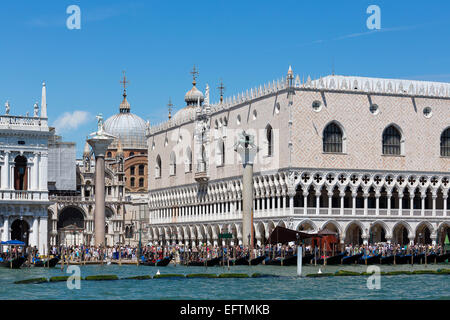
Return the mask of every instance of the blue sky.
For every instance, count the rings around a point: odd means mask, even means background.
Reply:
[[[302,1],[298,0],[268,1],[233,1],[229,0],[181,1],[70,1],[56,0],[52,1],[5,1],[0,4],[0,22],[1,42],[0,112],[4,113],[4,102],[10,100],[12,114],[23,115],[28,111],[32,115],[34,101],[40,101],[41,84],[44,79],[47,84],[48,113],[50,124],[56,125],[64,140],[77,142],[77,156],[82,153],[85,137],[96,128],[95,114],[102,112],[105,118],[118,112],[122,92],[120,83],[122,70],[126,70],[129,81],[128,98],[133,112],[152,123],[158,123],[167,118],[167,103],[170,96],[176,111],[184,106],[184,95],[191,87],[192,78],[189,72],[195,63],[199,69],[198,87],[202,90],[207,82],[211,88],[212,101],[218,101],[217,85],[222,78],[228,96],[284,76],[290,64],[296,73],[313,78],[330,74],[334,63],[335,74],[425,80],[450,82],[450,1]],[[81,30],[69,30],[66,26],[66,8],[73,3],[81,8]],[[381,31],[373,32],[367,28],[366,21],[369,16],[366,12],[368,5],[378,5],[381,10]]]

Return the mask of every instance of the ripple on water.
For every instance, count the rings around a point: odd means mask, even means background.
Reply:
[[[415,275],[381,276],[381,290],[368,290],[367,285],[368,277],[362,276],[357,277],[301,278],[296,277],[296,267],[256,266],[238,266],[229,268],[217,267],[213,268],[169,266],[164,268],[126,265],[80,266],[81,277],[100,274],[116,274],[120,278],[141,275],[155,275],[159,269],[161,274],[174,273],[180,274],[197,273],[213,273],[217,274],[229,272],[250,274],[259,273],[277,275],[282,277],[227,279],[208,279],[202,278],[194,279],[180,278],[164,279],[104,281],[81,281],[81,290],[69,290],[65,282],[17,285],[13,281],[33,278],[69,275],[58,268],[47,269],[43,268],[33,268],[17,270],[2,269],[0,275],[0,299],[74,299],[153,299],[157,300],[198,299],[293,299],[444,299],[449,300],[450,279],[448,275]],[[447,266],[438,265],[418,266],[401,265],[393,267],[383,265],[380,271],[401,270],[418,270],[429,269],[433,270]],[[342,269],[359,272],[366,271],[366,266],[320,266],[322,272],[335,272]],[[317,273],[319,266],[303,266],[303,274]]]

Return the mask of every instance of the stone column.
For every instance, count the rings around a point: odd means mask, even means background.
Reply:
[[[357,191],[352,191],[352,215],[356,215],[356,203]]]
[[[316,215],[319,215],[320,213],[320,201],[321,191],[320,189],[315,191],[317,192],[315,193],[316,197]]]
[[[332,188],[330,191],[329,189],[327,196],[328,194],[328,214],[331,215],[332,213],[332,199],[334,191]]]
[[[399,191],[398,196],[398,204],[399,202],[398,209],[398,215],[401,216],[402,216],[403,206],[403,193]]]
[[[303,210],[304,208],[304,213],[305,217],[307,215],[308,199],[308,193],[310,193],[306,190],[307,191],[303,191],[304,206]]]
[[[433,190],[432,197],[432,215],[433,217],[436,216],[436,208],[437,190]]]
[[[340,195],[340,214],[341,216],[344,215],[344,203],[345,193],[345,189],[342,191],[341,191],[339,195]]]
[[[242,234],[242,239],[244,246],[249,246],[253,247],[254,242],[252,229],[253,221],[253,161],[258,149],[254,143],[254,137],[244,132],[239,135],[239,139],[234,150],[240,154],[243,166],[243,187],[242,191],[243,205]]]
[[[47,171],[48,157],[48,153],[41,153],[41,155],[39,163],[39,190],[42,191],[46,191],[48,187],[47,186]]]
[[[364,215],[367,216],[368,214],[368,199],[369,195],[365,190],[363,195],[364,199]]]
[[[391,214],[392,200],[392,196],[391,192],[388,192],[387,195],[387,216],[390,216]]]
[[[105,246],[105,155],[107,148],[113,140],[113,136],[105,132],[103,128],[103,119],[98,115],[98,123],[99,127],[97,132],[90,135],[93,137],[87,140],[92,148],[95,156],[95,201],[94,224],[95,246]]]
[[[447,202],[448,196],[447,192],[449,191],[445,190],[444,189],[443,200],[443,216],[447,216],[448,215],[447,212]]]
[[[2,168],[1,187],[1,189],[6,190],[10,189],[9,184],[9,175],[10,171],[9,164],[9,157],[10,153],[9,151],[5,151],[4,160],[4,164]]]
[[[9,217],[8,215],[4,215],[3,227],[2,240],[3,241],[8,241],[10,236],[9,235]]]
[[[31,247],[32,246],[37,246],[35,247],[39,249],[39,222],[38,217],[33,217],[32,230],[33,230],[32,235]]]

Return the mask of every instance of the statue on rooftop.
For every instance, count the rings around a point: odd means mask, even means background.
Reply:
[[[9,101],[6,101],[5,106],[5,114],[8,115],[9,115],[10,110],[10,106]]]

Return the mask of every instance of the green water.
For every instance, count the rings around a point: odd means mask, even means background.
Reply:
[[[70,290],[65,282],[34,284],[14,284],[14,281],[32,278],[70,275],[58,267],[52,269],[40,268],[26,268],[18,270],[0,269],[0,299],[134,299],[294,299],[439,299],[450,299],[450,275],[411,275],[381,276],[381,289],[372,291],[367,288],[367,276],[315,278],[297,278],[296,267],[264,266],[239,266],[227,268],[221,267],[184,267],[170,265],[166,267],[153,267],[129,265],[92,265],[90,266],[80,266],[81,276],[105,274],[114,274],[121,278],[139,275],[155,275],[158,270],[162,273],[186,274],[191,273],[213,273],[218,274],[230,272],[251,274],[256,273],[276,275],[281,277],[231,279],[192,279],[182,278],[138,280],[100,281],[81,281],[81,288]],[[423,265],[381,266],[381,271],[404,270],[435,270],[441,268],[449,268],[448,263],[438,265]],[[338,270],[345,270],[361,272],[366,271],[366,266],[331,266],[321,267],[322,272],[334,272]],[[319,267],[303,266],[303,274],[317,273]]]

